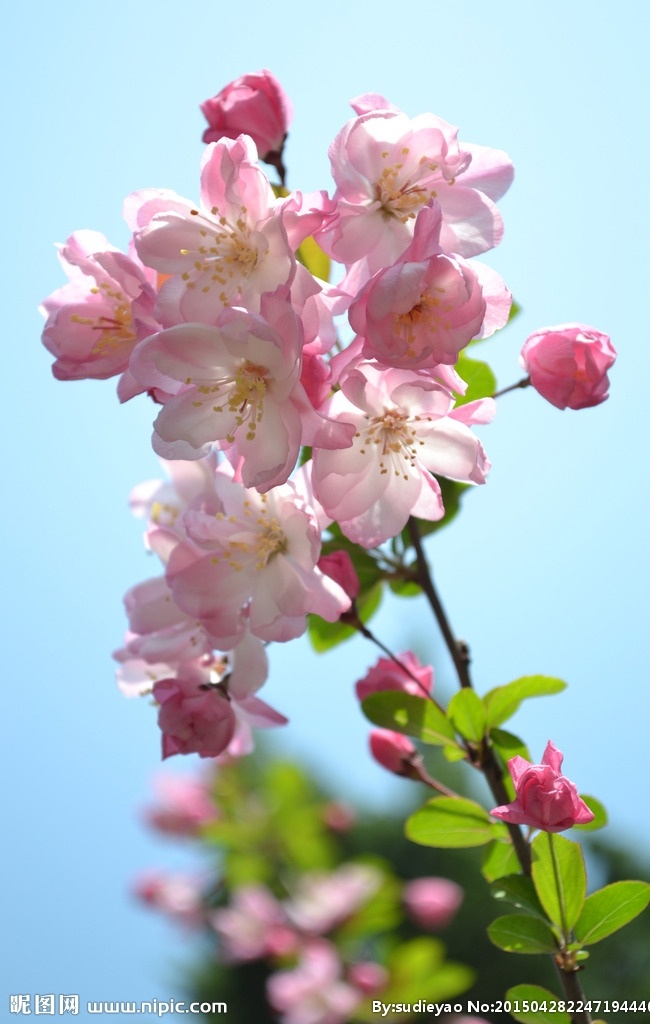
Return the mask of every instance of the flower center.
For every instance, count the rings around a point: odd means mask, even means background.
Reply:
[[[398,219],[403,223],[415,218],[419,209],[438,194],[429,184],[419,180],[421,174],[424,177],[437,171],[438,165],[424,156],[419,162],[418,173],[414,181],[409,175],[404,179],[404,163],[389,164],[383,168],[375,185],[375,198],[380,204],[384,216]],[[409,147],[404,147],[401,152],[406,157],[409,152]],[[382,158],[386,159],[390,153],[382,152]]]
[[[240,215],[233,224],[220,214],[217,207],[212,207],[211,214],[217,219],[216,223],[201,216],[200,211],[193,209],[190,214],[201,218],[200,237],[205,240],[194,250],[182,249],[181,255],[194,258],[193,267],[181,275],[188,288],[195,288],[199,283],[204,294],[216,288],[220,289],[219,300],[224,306],[230,305],[241,281],[249,277],[264,258],[263,236],[256,232],[253,240],[251,229],[246,220],[247,208],[242,206]]]
[[[91,356],[104,357],[112,355],[121,348],[131,345],[136,339],[130,306],[121,291],[112,289],[108,283],[104,282],[91,289],[92,294],[100,294],[109,301],[111,308],[111,315],[104,314],[94,317],[75,314],[71,316],[72,322],[91,327],[92,330],[97,332],[97,339],[91,350]]]
[[[366,418],[370,421],[364,431],[360,453],[365,454],[374,448],[379,456],[379,466],[382,476],[391,472],[408,480],[408,470],[415,467],[417,455],[415,445],[424,443],[417,440],[417,433],[410,424],[406,413],[394,408],[384,410],[384,414]]]

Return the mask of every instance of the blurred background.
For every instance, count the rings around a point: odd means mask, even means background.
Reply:
[[[146,833],[139,818],[161,759],[153,709],[122,698],[114,686],[110,652],[120,645],[125,624],[120,598],[130,585],[154,573],[126,504],[131,486],[161,473],[148,441],[154,411],[144,398],[119,407],[113,382],[56,383],[50,375],[51,358],[40,344],[39,301],[65,282],[52,246],[78,228],[94,228],[122,247],[129,237],[121,216],[122,198],[135,189],[157,185],[196,198],[203,123],[198,104],[246,71],[270,68],[294,101],[294,119],[286,152],[290,187],[332,190],[326,147],[351,114],[347,100],[363,92],[378,91],[412,116],[430,110],[460,127],[460,139],[507,149],[516,167],[515,183],[500,205],[507,226],[503,244],[486,258],[504,277],[524,311],[511,327],[476,353],[493,364],[501,387],[519,379],[518,353],[526,336],[540,326],[582,320],[610,334],[619,354],[608,402],[592,410],[560,413],[530,390],[504,396],[494,423],[481,432],[493,465],[488,485],[468,495],[460,519],[428,543],[433,570],[454,628],[470,645],[479,693],[525,674],[544,673],[568,680],[565,694],[524,706],[512,724],[538,761],[549,737],[565,754],[565,773],[609,808],[612,838],[644,852],[650,839],[647,806],[648,457],[645,431],[648,268],[647,14],[638,4],[550,0],[541,7],[508,2],[414,0],[408,5],[330,2],[318,9],[290,0],[281,5],[118,0],[100,9],[72,0],[63,7],[16,4],[5,16],[7,47],[0,71],[4,98],[4,327],[8,390],[1,404],[5,461],[3,622],[6,630],[5,827],[2,866],[7,894],[2,1006],[10,993],[79,993],[82,999],[164,1000],[178,993],[187,944],[130,898],[131,878],[150,865],[184,866],[184,852]],[[358,639],[319,659],[303,641],[274,649],[265,698],[292,720],[276,739],[277,749],[305,758],[338,798],[384,810],[411,798],[411,791],[371,763],[352,685],[377,658],[371,646]],[[385,602],[373,627],[389,645],[434,660],[440,693],[452,686],[450,666],[422,602]],[[169,773],[194,770],[188,762],[164,766]]]

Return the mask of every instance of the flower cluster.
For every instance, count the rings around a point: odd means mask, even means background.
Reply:
[[[153,448],[169,467],[172,484],[149,484],[135,492],[134,505],[149,519],[146,543],[161,559],[165,574],[134,587],[125,597],[130,631],[120,652],[120,685],[129,693],[152,692],[158,705],[164,756],[192,752],[211,757],[250,749],[250,725],[277,725],[285,719],[254,696],[266,677],[265,643],[292,639],[304,632],[309,613],[334,623],[349,609],[356,593],[320,564],[322,531],[335,522],[348,542],[373,550],[399,534],[411,516],[434,522],[445,514],[439,476],[472,485],[485,483],[490,461],[471,427],[491,420],[495,404],[489,395],[463,402],[467,387],[455,364],[466,345],[505,326],[512,298],[499,274],[474,258],[498,244],[504,228],[496,203],[512,181],[513,167],[503,151],[459,141],[458,129],[431,113],[412,118],[375,93],[352,100],[354,114],[330,145],[334,193],[289,191],[284,186],[283,150],[291,113],[290,101],[269,71],[237,79],[201,107],[207,119],[198,202],[165,189],[143,189],[126,198],[123,214],[133,234],[126,255],[96,232],[78,231],[59,250],[70,283],[45,300],[43,342],[55,356],[54,373],[60,379],[119,377],[120,401],[146,392],[159,408],[153,424]],[[260,158],[277,169],[282,183],[273,187],[260,166]],[[527,366],[534,386],[541,377],[530,341]],[[580,355],[580,374],[592,381],[594,361]],[[339,281],[327,283],[329,261],[339,264]],[[573,388],[564,402],[576,405]]]

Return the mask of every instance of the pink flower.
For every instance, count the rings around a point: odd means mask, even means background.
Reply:
[[[289,924],[281,905],[266,887],[259,885],[246,885],[235,890],[230,905],[216,910],[210,915],[210,923],[221,940],[223,957],[228,962],[241,962],[290,953],[296,949],[297,935]]]
[[[285,903],[286,913],[295,926],[303,932],[313,934],[324,934],[347,919],[373,896],[381,884],[381,874],[372,865],[348,863],[329,873],[309,873],[300,877],[291,899]]]
[[[417,216],[412,242],[397,262],[377,272],[350,306],[349,315],[351,326],[364,340],[362,351],[364,356],[389,366],[417,369],[455,363],[459,353],[473,338],[485,335],[506,324],[512,298],[499,275],[483,266],[443,252],[439,244],[442,216],[440,204],[433,199]],[[482,277],[488,286],[484,294]]]
[[[361,702],[371,694],[386,690],[400,690],[420,697],[431,692],[433,684],[433,668],[429,666],[422,666],[416,656],[409,650],[398,655],[398,659],[406,668],[399,667],[392,659],[380,658],[364,677],[356,683],[356,695]]]
[[[550,740],[545,749],[541,765],[532,765],[519,755],[508,761],[508,768],[515,788],[516,798],[513,803],[495,808],[490,814],[504,821],[518,825],[523,825],[549,832],[559,832],[570,828],[574,825],[587,823],[593,820],[593,813],[580,797],[574,784],[560,773],[563,756]]]
[[[223,691],[213,686],[197,681],[197,676],[188,671],[187,675],[157,681],[153,687],[153,694],[160,706],[158,723],[163,734],[162,741],[163,758],[182,753],[197,753],[202,757],[215,757],[225,751],[233,737],[236,725],[236,718],[228,698]]]
[[[405,776],[413,776],[413,763],[419,756],[414,744],[407,736],[388,730],[376,729],[371,731],[369,739],[370,749],[373,757],[382,767],[395,774]]]
[[[137,257],[127,256],[114,247],[98,232],[84,230],[73,233],[59,249],[59,258],[71,281],[44,300],[40,309],[47,317],[42,337],[44,346],[56,357],[52,368],[54,376],[59,380],[104,379],[122,373],[118,389],[119,398],[123,401],[141,392],[127,371],[130,356],[137,341],[156,331],[159,326],[153,315],[156,294],[153,284],[155,273],[143,267]]]
[[[201,104],[201,109],[209,125],[202,136],[205,143],[215,142],[224,137],[233,139],[242,134],[248,134],[254,141],[261,159],[270,163],[276,162],[268,157],[277,156],[281,153],[292,114],[292,109],[289,99],[277,80],[267,69],[256,73],[249,73],[228,84],[217,94]]]
[[[350,555],[342,548],[320,557],[317,564],[319,570],[338,583],[349,597],[354,600],[360,593],[360,582]]]
[[[453,398],[445,388],[413,371],[391,368],[383,371],[370,364],[362,364],[351,370],[341,382],[341,388],[323,408],[323,412],[338,421],[355,424],[355,435],[351,447],[338,450],[314,449],[312,477],[315,495],[327,514],[337,521],[348,539],[369,548],[380,544],[402,531],[410,515],[433,521],[443,518],[444,510],[439,485],[433,474],[478,483],[485,481],[489,463],[482,445],[466,424],[452,414]],[[471,402],[462,407],[464,420],[472,415]]]
[[[538,330],[530,335],[524,344],[521,354],[521,362],[529,375],[532,386],[553,405],[561,409],[569,408],[580,409],[597,405],[608,397],[609,382],[607,372],[615,361],[616,352],[608,336],[585,324],[570,323]]]
[[[161,801],[158,805],[147,810],[146,819],[149,825],[164,834],[176,836],[193,836],[198,835],[202,826],[218,817],[217,809],[210,798],[208,786],[202,782],[188,777],[161,775],[155,781],[155,786]]]
[[[371,961],[364,961],[351,964],[348,971],[348,981],[366,995],[375,995],[382,991],[387,985],[390,977],[387,969],[378,963]]]
[[[450,879],[434,877],[422,877],[407,883],[403,891],[403,902],[411,918],[422,927],[436,931],[445,928],[453,919],[463,900],[463,889]]]
[[[313,941],[306,947],[297,966],[293,969],[272,974],[267,983],[267,995],[272,1007],[279,1013],[282,1024],[345,1024],[361,1000],[361,993],[341,979],[342,965],[337,952],[333,946],[324,941]]]
[[[135,882],[133,888],[134,894],[146,904],[162,911],[186,926],[198,927],[202,924],[204,916],[201,886],[198,880],[186,874],[172,874],[151,871],[141,875]]]

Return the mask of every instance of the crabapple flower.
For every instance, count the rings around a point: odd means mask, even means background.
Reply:
[[[416,369],[455,363],[459,353],[472,339],[482,335],[485,321],[489,318],[489,334],[506,323],[512,297],[497,273],[479,265],[443,252],[439,244],[442,215],[439,202],[432,200],[417,216],[412,242],[396,263],[377,272],[350,306],[349,315],[351,327],[364,339],[362,353],[366,359],[375,359],[383,365]],[[488,307],[481,280],[487,271],[491,274],[490,317],[486,317]]]
[[[401,666],[391,659],[385,658],[380,658],[364,677],[356,683],[356,694],[358,699],[362,701],[371,694],[387,690],[400,690],[416,696],[421,696],[431,693],[433,682],[433,667],[421,665],[417,657],[409,650],[396,656]]]
[[[293,969],[272,974],[267,981],[267,995],[272,1008],[279,1013],[282,1024],[345,1024],[362,998],[361,993],[341,979],[342,965],[337,952],[330,943],[322,940],[310,942],[303,951],[297,966]]]
[[[203,142],[210,143],[225,137],[233,139],[244,133],[252,138],[263,161],[275,164],[281,153],[292,115],[292,109],[290,101],[280,84],[269,70],[243,75],[227,85],[214,96],[201,104],[201,109],[209,125],[203,133]]]
[[[138,341],[158,330],[160,325],[153,315],[156,293],[154,285],[155,274],[143,266],[135,255],[128,256],[112,246],[101,233],[84,230],[73,233],[59,249],[59,258],[71,281],[44,300],[40,308],[47,318],[42,335],[43,344],[56,357],[51,371],[58,380],[103,379],[122,374],[117,391],[122,401],[140,392],[127,372],[130,355]]]
[[[436,931],[441,930],[451,923],[462,902],[464,893],[461,887],[449,879],[434,877],[421,877],[409,882],[404,886],[403,897],[404,906],[413,920],[422,927]]]
[[[221,689],[203,682],[199,674],[188,672],[184,675],[157,681],[153,687],[153,694],[160,707],[158,721],[162,734],[162,746],[163,758],[182,753],[197,753],[202,757],[216,757],[226,750],[235,733],[236,719],[228,697]]]
[[[156,872],[151,871],[136,879],[133,888],[134,894],[146,904],[162,911],[185,926],[197,928],[203,923],[204,913],[201,886],[198,880],[188,874]]]
[[[160,799],[158,804],[146,811],[145,815],[147,823],[152,827],[163,834],[182,837],[199,835],[202,826],[217,819],[218,811],[209,794],[209,787],[203,782],[188,777],[178,776],[163,775],[156,777],[155,784],[156,792]]]
[[[370,865],[353,863],[344,865],[332,872],[301,875],[291,899],[285,902],[284,906],[288,917],[300,931],[314,935],[326,933],[347,919],[373,896],[381,884],[381,876],[377,869]]]
[[[608,397],[609,381],[607,372],[616,359],[616,352],[608,336],[588,325],[576,323],[570,323],[538,330],[528,337],[521,351],[521,363],[529,375],[531,384],[545,399],[558,408],[582,409],[600,404]]]
[[[201,163],[201,203],[199,207],[172,192],[145,191],[132,195],[127,201],[128,217],[135,230],[134,240],[139,256],[145,264],[171,277],[163,283],[159,294],[158,307],[164,327],[185,322],[216,323],[224,308],[237,304],[257,312],[261,295],[291,281],[296,265],[283,220],[283,209],[300,206],[301,197],[277,201],[259,164],[252,139],[242,135],[234,140],[224,139],[207,147]]]
[[[285,482],[296,464],[301,444],[322,444],[329,447],[350,444],[352,428],[325,420],[312,406],[299,380],[303,337],[301,325],[288,301],[287,290],[280,289],[275,293],[262,296],[260,315],[237,308],[225,311],[218,327],[196,323],[176,326],[156,334],[138,347],[131,362],[132,373],[148,388],[159,387],[172,394],[162,407],[154,424],[153,445],[158,454],[167,459],[200,459],[214,446],[223,449],[233,448],[240,460],[243,485],[265,490]]]
[[[334,198],[337,203],[337,214],[316,233],[320,245],[334,258],[348,266],[363,261],[354,271],[355,287],[383,267],[394,263],[407,247],[412,237],[415,218],[419,210],[433,199],[439,199],[443,212],[442,245],[445,251],[470,256],[487,251],[500,241],[503,229],[501,217],[493,200],[505,192],[512,178],[512,167],[505,153],[480,147],[460,147],[457,140],[458,129],[432,114],[426,114],[410,119],[401,111],[373,108],[353,119],[343,128],[330,147],[331,170],[337,186]],[[475,153],[483,165],[481,174],[472,179],[466,175]],[[484,178],[490,182],[483,191]]]
[[[452,479],[484,483],[489,465],[483,446],[466,424],[452,416],[453,398],[447,390],[435,382],[409,370],[393,369],[381,370],[370,364],[360,364],[342,379],[341,388],[322,410],[334,419],[355,424],[355,436],[351,447],[336,451],[314,450],[312,477],[315,495],[328,515],[339,523],[342,531],[350,540],[369,548],[379,545],[400,532],[411,515],[434,521],[443,517],[444,511],[439,485],[432,474],[437,473]],[[464,418],[471,417],[473,411],[464,407]]]
[[[412,776],[414,763],[419,757],[417,750],[411,740],[405,735],[388,730],[380,729],[370,731],[369,742],[372,757],[385,769],[395,774],[403,776]]]
[[[297,945],[296,931],[289,925],[282,906],[267,888],[261,885],[245,885],[236,889],[229,905],[214,911],[209,918],[210,923],[221,941],[221,951],[224,961],[228,963],[245,962],[269,956],[281,956],[295,952]]]
[[[560,773],[563,757],[561,753],[550,740],[544,751],[541,764],[533,765],[521,756],[516,756],[508,761],[508,768],[515,788],[516,800],[510,804],[499,806],[490,812],[493,816],[511,824],[522,825],[552,833],[566,830],[577,824],[584,824],[593,820],[594,814],[580,797],[574,784]]]
[[[351,558],[347,551],[343,549],[338,549],[320,557],[317,564],[320,570],[338,583],[352,600],[358,597],[360,590],[360,582]]]
[[[242,640],[246,629],[262,640],[286,641],[302,634],[306,628],[306,615],[312,611],[329,621],[336,621],[350,606],[350,599],[339,585],[316,567],[321,548],[321,526],[314,510],[299,490],[301,476],[264,494],[248,489],[222,474],[215,474],[216,506],[204,512],[201,508],[188,509],[182,518],[189,538],[185,543],[161,528],[163,545],[169,539],[172,548],[167,567],[167,579],[178,607],[199,620],[216,645],[228,650]]]

